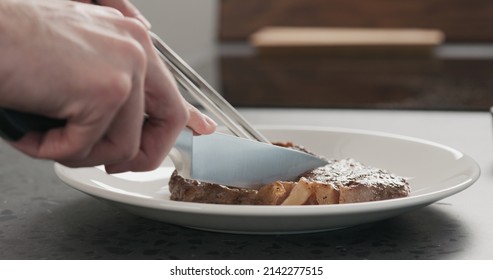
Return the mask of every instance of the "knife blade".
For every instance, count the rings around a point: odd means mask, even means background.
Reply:
[[[175,145],[169,154],[179,175],[188,179],[194,179],[199,181],[243,188],[254,188],[280,180],[284,181],[293,180],[303,173],[328,163],[325,159],[300,151],[217,132],[209,135],[194,136],[190,129],[185,129],[179,136]]]

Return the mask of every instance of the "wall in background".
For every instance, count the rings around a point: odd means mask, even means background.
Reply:
[[[493,1],[489,0],[401,0],[397,1],[387,0],[290,0],[220,0],[220,35],[222,40],[245,40],[252,33],[265,26],[314,26],[337,27],[364,27],[387,28],[429,28],[442,30],[446,35],[447,42],[493,42]]]

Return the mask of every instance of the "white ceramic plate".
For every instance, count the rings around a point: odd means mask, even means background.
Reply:
[[[473,159],[457,150],[432,142],[402,136],[366,131],[330,128],[272,127],[258,127],[272,141],[290,141],[304,146],[317,154],[336,159],[351,157],[365,164],[386,169],[395,174],[409,178],[412,193],[409,197],[383,201],[336,205],[300,206],[255,206],[219,205],[170,201],[167,183],[173,168],[171,163],[166,160],[158,170],[142,173],[126,173],[115,175],[108,175],[100,167],[73,169],[56,164],[55,169],[58,176],[69,185],[83,192],[116,205],[138,215],[152,219],[188,227],[212,231],[258,234],[272,234],[312,232],[336,229],[367,223],[391,217],[432,203],[461,191],[473,184],[480,175],[480,168]]]

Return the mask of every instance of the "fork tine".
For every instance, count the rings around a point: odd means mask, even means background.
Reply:
[[[167,64],[180,85],[186,89],[206,110],[218,117],[220,121],[224,123],[229,130],[237,136],[267,143],[271,143],[258,131],[229,103],[216,91],[180,57],[155,34],[151,32],[149,32],[154,45],[163,61]]]

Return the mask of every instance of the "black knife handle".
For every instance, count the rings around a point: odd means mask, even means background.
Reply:
[[[33,131],[40,132],[44,132],[54,128],[62,127],[66,124],[66,120],[50,118],[34,114],[21,112],[5,108],[0,108],[0,137],[10,141],[16,141],[23,137],[27,132]]]

